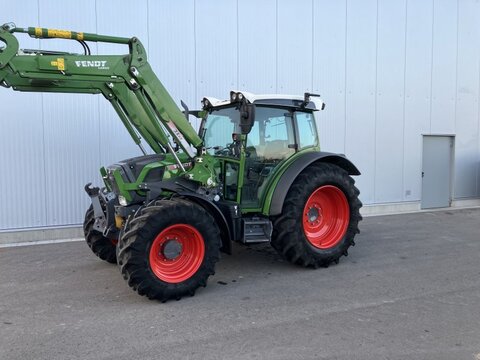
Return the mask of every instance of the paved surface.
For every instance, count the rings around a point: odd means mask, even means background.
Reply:
[[[207,287],[198,291],[196,296],[162,304],[138,296],[125,284],[116,267],[98,260],[82,242],[0,249],[0,359],[233,359],[467,359],[480,359],[480,209],[366,218],[361,225],[362,233],[348,258],[342,258],[339,265],[317,270],[302,269],[283,262],[267,247],[248,248],[236,247],[236,255],[223,257]]]

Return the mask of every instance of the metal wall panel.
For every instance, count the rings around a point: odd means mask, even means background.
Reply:
[[[312,71],[313,41],[312,28],[313,24],[312,13],[312,0],[299,0],[295,1],[285,0],[277,0],[277,93],[284,93],[301,94],[312,89]]]
[[[403,182],[404,108],[405,66],[406,0],[392,2],[388,0],[379,0],[378,5],[377,75],[377,90],[376,97],[377,109],[376,113],[375,184],[375,202],[382,203],[392,201],[403,201]]]
[[[477,195],[477,171],[479,158],[478,153],[479,113],[479,73],[480,55],[479,46],[472,46],[472,44],[480,44],[480,33],[478,22],[480,11],[480,4],[474,0],[463,0],[459,2],[458,23],[458,49],[457,72],[456,125],[455,151],[457,158],[455,169],[455,184],[454,193],[456,198],[472,197]]]
[[[348,1],[347,16],[346,75],[346,154],[357,166],[363,175],[357,179],[357,184],[361,192],[361,198],[364,203],[373,203],[375,190],[375,130],[376,108],[376,57],[377,35],[377,0],[355,0]]]
[[[418,155],[422,153],[422,135],[430,132],[431,90],[432,39],[433,11],[433,0],[424,1],[408,1],[407,6],[405,68],[405,99],[404,122],[404,160],[403,164],[404,172],[403,182],[404,200],[409,201],[417,201],[421,199],[421,184],[422,158]]]
[[[95,97],[90,95],[48,94],[43,94],[44,118],[44,133],[46,185],[45,189],[47,198],[47,226],[58,225],[77,224],[82,218],[90,200],[83,190],[85,184],[92,181],[98,184],[100,180],[98,170],[100,166],[99,151],[98,112],[98,103]]]
[[[45,159],[45,176],[46,184],[45,189],[47,200],[46,205],[46,226],[76,224],[81,221],[89,201],[88,197],[83,191],[83,187],[88,181],[99,180],[98,169],[100,165],[99,152],[99,135],[98,102],[94,95],[60,94],[43,94],[44,137]],[[40,0],[39,22],[44,27],[48,27],[64,29],[74,29],[87,32],[96,32],[95,0],[89,0],[82,3],[82,16],[78,16],[78,11],[74,7],[66,6],[64,1]],[[64,49],[68,51],[80,51],[81,47],[75,42],[64,40],[43,40],[43,47],[50,49]]]
[[[255,0],[246,0],[239,2],[238,13],[238,61],[239,89],[255,93],[276,93],[276,79],[277,37],[276,0],[259,1]]]
[[[225,0],[223,1],[197,1],[195,9],[195,31],[196,65],[196,90],[197,98],[200,99],[206,96],[212,96],[221,99],[228,98],[230,90],[238,88],[238,71],[237,4],[237,0]]]
[[[96,21],[95,0],[88,0],[82,1],[81,8],[76,3],[72,3],[67,7],[64,0],[38,0],[39,8],[38,16],[40,26],[45,28],[64,29],[95,33],[96,31]],[[60,39],[47,39],[41,41],[42,49],[67,51],[83,53],[83,49],[78,42]],[[92,46],[93,54],[96,50],[96,46]]]
[[[200,109],[200,100],[197,95],[196,82],[196,45],[195,22],[195,0],[185,0],[172,2],[167,0],[161,1],[149,1],[149,12],[148,16],[150,49],[149,58],[153,69],[179,106],[182,99],[191,109]],[[198,129],[200,121],[191,116],[191,123]]]
[[[195,56],[196,52],[195,33],[195,3],[191,0],[173,1],[164,0],[160,1],[149,1],[148,18],[150,48],[149,53],[149,61],[160,80],[171,94],[174,100],[180,105],[181,98],[191,109],[198,109],[200,105],[200,100],[196,94]],[[204,38],[200,45],[206,48],[210,41]]]
[[[433,41],[432,78],[432,104],[431,123],[430,130],[432,134],[453,134],[455,131],[455,114],[457,45],[457,0],[434,0]]]
[[[178,103],[183,99],[192,108],[198,108],[202,97],[207,95],[225,99],[233,88],[260,93],[272,92],[301,94],[308,90],[321,93],[327,104],[326,110],[319,113],[322,148],[327,151],[343,152],[363,171],[357,182],[364,204],[421,200],[421,134],[456,134],[454,198],[469,198],[480,195],[480,145],[479,130],[480,63],[479,4],[474,0],[403,0],[395,2],[384,0],[265,0],[229,0],[220,2],[212,0],[139,0],[134,5],[128,0],[85,0],[80,13],[76,3],[57,0],[28,0],[4,4],[0,22],[14,21],[20,26],[41,26],[125,36],[138,36],[146,46],[153,69]],[[87,181],[99,182],[98,167],[140,153],[108,103],[101,96],[20,94],[2,90],[0,96],[3,118],[9,119],[0,135],[0,160],[9,171],[0,174],[0,230],[81,223],[88,200],[82,189]],[[40,46],[44,48],[81,52],[79,44],[62,40],[43,40]],[[125,53],[125,47],[117,45],[92,44],[92,53]],[[20,35],[22,47],[37,48],[39,40]],[[14,178],[8,174],[23,174]]]
[[[345,112],[346,48],[346,28],[347,0],[337,1],[321,0],[313,2],[313,92],[321,94],[323,99],[327,103],[324,112],[317,113],[319,121],[320,142],[323,150],[333,152],[345,153],[345,128],[346,116]]]
[[[0,132],[0,162],[2,170],[0,172],[0,229],[32,227],[42,226],[46,223],[45,206],[46,202],[43,141],[42,106],[41,94],[23,93],[14,93],[10,90],[0,88],[0,102],[2,130]],[[22,8],[11,2],[2,3],[2,12],[0,16],[0,23],[14,22],[19,26],[34,26],[38,24],[38,5],[37,0],[29,0],[24,2]],[[21,44],[23,48],[38,48],[40,41],[20,35]],[[30,11],[24,11],[24,7],[28,7]]]
[[[1,166],[0,175],[0,229],[9,228],[35,227],[44,225],[46,221],[46,213],[45,208],[47,200],[45,192],[44,150],[43,145],[44,136],[42,118],[42,102],[40,94],[16,93],[3,89],[0,93],[0,101],[2,130],[0,132],[0,162]]]
[[[146,48],[149,55],[149,34],[148,29],[149,21],[147,21],[149,10],[148,0],[136,0],[133,7],[132,1],[128,0],[95,0],[96,32],[100,34],[130,38],[134,36],[138,38]],[[103,43],[96,43],[96,47],[98,48],[99,54],[123,54],[128,53],[128,46],[126,45]]]
[[[115,36],[128,37],[137,36],[147,49],[147,54],[151,54],[148,50],[149,43],[148,30],[148,21],[146,21],[148,10],[147,0],[135,1],[135,11],[132,11],[132,2],[128,0],[123,0],[109,1],[103,0],[101,1],[96,1],[96,24],[97,28],[96,32],[100,34],[114,34]],[[98,129],[100,135],[98,148],[99,154],[99,166],[107,166],[120,160],[141,155],[141,151],[135,144],[110,104],[101,94],[97,96],[98,108],[98,118],[99,122]],[[127,54],[129,50],[127,45],[101,43],[97,43],[98,54]],[[94,180],[98,184],[100,180],[98,176]]]
[[[38,0],[26,0],[21,2],[21,6],[16,2],[2,1],[2,11],[0,14],[0,25],[7,23],[14,22],[18,27],[39,26],[39,21],[38,17],[39,11]],[[38,48],[39,40],[32,38],[25,34],[19,34],[19,39],[21,42],[22,48]],[[24,9],[30,9],[27,11]]]

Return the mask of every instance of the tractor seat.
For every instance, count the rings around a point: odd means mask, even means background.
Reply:
[[[291,155],[296,151],[293,149],[288,147],[288,140],[274,140],[266,143],[265,148],[263,152],[263,156],[265,160],[279,160],[283,159]]]

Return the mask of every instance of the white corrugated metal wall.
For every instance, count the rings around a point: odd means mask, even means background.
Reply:
[[[204,94],[225,99],[230,89],[237,88],[259,93],[286,93],[301,94],[307,90],[321,93],[327,104],[320,126],[323,150],[346,153],[363,172],[357,181],[364,204],[374,204],[419,201],[421,197],[422,134],[456,134],[453,198],[478,198],[480,194],[479,88],[480,84],[480,3],[475,0],[221,0],[135,0],[85,0],[80,3],[56,0],[26,0],[14,2],[2,0],[0,23],[14,21],[19,26],[40,26],[122,36],[138,36],[147,47],[153,68],[178,102],[182,99],[194,108]],[[99,183],[98,168],[139,153],[106,101],[99,96],[44,94],[23,94],[0,88],[0,229],[13,229],[80,224],[88,201],[82,186],[92,180]],[[79,51],[77,44],[59,40],[41,41],[43,48]],[[120,46],[100,44],[93,50],[100,53],[123,52]],[[40,41],[22,37],[21,47],[38,48]]]

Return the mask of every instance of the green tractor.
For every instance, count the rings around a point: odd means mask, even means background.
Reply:
[[[85,189],[92,202],[85,216],[84,231],[87,244],[100,259],[117,264],[128,285],[142,295],[162,301],[193,295],[198,287],[206,285],[208,277],[213,274],[221,252],[231,253],[233,241],[243,244],[269,243],[289,262],[307,267],[326,267],[347,254],[359,229],[361,203],[351,175],[360,175],[359,171],[344,155],[320,151],[316,120],[318,110],[323,110],[324,104],[316,94],[306,93],[302,96],[256,95],[241,91],[231,91],[227,101],[204,97],[201,110],[191,111],[182,103],[184,111],[180,110],[150,67],[144,47],[137,38],[124,38],[45,28],[19,28],[12,24],[5,24],[0,30],[0,78],[1,86],[22,91],[102,94],[111,104],[143,155],[122,161],[100,170],[105,186],[100,188],[87,184]],[[54,51],[19,49],[16,33],[26,33],[35,38],[61,38],[79,41],[84,50],[83,54]],[[125,55],[91,55],[88,42],[105,42],[129,45],[129,53]],[[202,119],[198,133],[189,122],[189,115]],[[150,154],[144,149],[143,142],[151,148]]]

